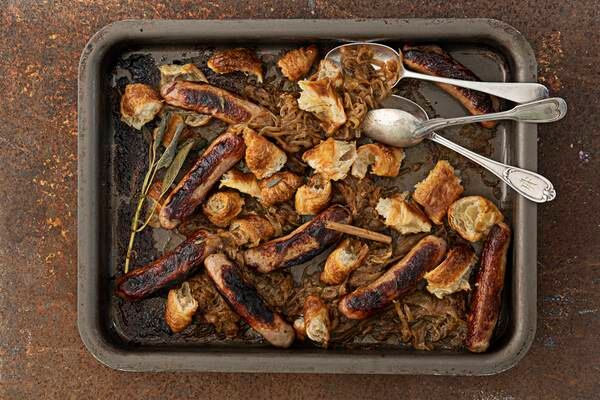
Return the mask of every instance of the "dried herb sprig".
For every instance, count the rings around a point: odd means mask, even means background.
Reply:
[[[129,272],[129,267],[131,260],[131,256],[136,234],[142,231],[149,223],[152,214],[140,225],[140,217],[150,189],[158,171],[164,168],[168,168],[161,190],[160,198],[166,193],[178,174],[186,158],[194,144],[193,140],[187,141],[178,152],[177,146],[181,133],[185,127],[185,123],[180,123],[177,127],[173,138],[169,144],[159,157],[160,145],[169,121],[171,114],[166,114],[162,119],[155,131],[155,135],[148,135],[152,138],[149,143],[149,166],[143,181],[134,215],[131,222],[130,237],[128,245],[124,268],[125,273]]]

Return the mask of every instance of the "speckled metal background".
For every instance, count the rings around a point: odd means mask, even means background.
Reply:
[[[0,122],[4,128],[0,133],[0,192],[5,203],[0,209],[0,363],[0,399],[44,398],[211,399],[297,399],[308,398],[353,399],[427,398],[483,400],[518,399],[595,399],[598,394],[598,332],[600,328],[600,234],[600,156],[600,87],[596,84],[600,75],[600,10],[597,0],[548,1],[528,2],[518,1],[360,0],[281,0],[159,1],[150,2],[122,0],[70,1],[0,0],[0,88],[2,92]],[[126,373],[102,366],[87,350],[79,337],[76,324],[77,292],[77,76],[80,53],[91,36],[107,23],[128,18],[230,19],[235,18],[405,18],[410,17],[484,17],[500,19],[517,28],[533,46],[538,62],[538,80],[569,102],[569,114],[562,122],[539,126],[539,171],[556,184],[558,199],[538,208],[538,328],[530,351],[515,367],[504,373],[486,377],[224,373]]]

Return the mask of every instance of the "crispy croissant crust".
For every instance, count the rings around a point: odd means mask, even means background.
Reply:
[[[322,175],[323,179],[337,181],[345,178],[356,159],[357,155],[355,142],[347,142],[330,138],[322,142],[318,145],[308,150],[303,154],[302,159],[318,173]]]
[[[332,186],[331,181],[323,179],[323,178],[320,174],[316,174],[311,176],[306,184],[299,187],[295,195],[295,209],[299,215],[316,215],[328,205],[332,195]]]
[[[245,163],[252,173],[259,179],[268,178],[281,169],[287,161],[287,156],[281,149],[262,136],[258,134],[250,128],[245,128],[243,135],[246,146],[245,159]]]
[[[165,320],[171,331],[175,333],[180,332],[190,325],[193,317],[198,307],[198,303],[193,297],[188,283],[184,282],[179,289],[172,289],[169,291],[167,301],[165,313]]]
[[[236,237],[236,243],[240,246],[244,246],[250,248],[255,247],[262,241],[267,241],[275,235],[275,230],[272,224],[266,219],[257,215],[250,215],[236,219],[230,223],[229,231]]]
[[[340,285],[349,275],[349,274],[359,267],[365,259],[368,253],[369,249],[368,245],[357,240],[345,238],[327,258],[324,268],[320,276],[320,281],[328,285]]]
[[[393,177],[397,176],[399,172],[401,164],[405,156],[403,149],[395,147],[388,147],[378,143],[361,145],[357,150],[357,158],[352,167],[352,175],[360,179],[365,177],[369,166],[371,166],[371,173],[378,176]]]
[[[448,220],[450,227],[456,231],[463,238],[471,242],[476,242],[481,240],[486,236],[493,225],[502,222],[504,217],[495,205],[487,199],[481,196],[466,196],[452,203],[448,211]]]
[[[318,55],[318,49],[316,45],[311,45],[307,47],[295,49],[287,52],[278,60],[277,64],[285,77],[292,81],[296,81],[302,78],[309,72],[312,65],[315,61]]]
[[[329,79],[324,79],[315,81],[305,80],[299,81],[298,84],[302,91],[298,100],[298,105],[300,109],[314,114],[321,122],[321,126],[328,135],[332,135],[337,129],[345,123],[347,119],[341,98],[337,93],[333,84]]]
[[[203,72],[193,64],[189,63],[184,65],[178,65],[172,64],[159,66],[160,76],[161,74],[160,85],[161,87],[166,84],[170,83],[177,80],[201,82],[209,83]]]
[[[265,205],[269,206],[290,200],[294,195],[296,191],[303,181],[302,178],[288,171],[283,171],[275,174],[269,178],[259,181],[258,185],[260,189],[260,202]]]
[[[239,71],[255,75],[258,82],[262,84],[263,80],[262,63],[255,53],[245,48],[237,48],[233,49],[229,49],[217,52],[211,56],[206,65],[213,71],[219,74],[225,74]]]
[[[304,317],[306,336],[314,342],[318,343],[324,347],[327,347],[330,339],[330,330],[331,326],[328,309],[324,302],[318,297],[310,294],[305,300],[304,305]]]
[[[161,110],[163,103],[159,95],[154,89],[147,85],[138,83],[128,84],[125,88],[124,94],[121,98],[120,106],[121,120],[130,126],[139,130],[147,123],[151,121]]]
[[[343,87],[343,72],[339,65],[329,60],[321,60],[319,66],[317,73],[316,80],[321,80],[325,79],[330,81],[332,83],[333,87],[337,89]]]
[[[296,340],[301,341],[299,342],[304,342],[306,337],[306,329],[304,317],[299,317],[294,321],[293,326],[296,336]]]
[[[380,216],[385,217],[384,224],[393,228],[404,235],[414,233],[431,231],[431,224],[428,218],[418,206],[406,200],[405,196],[401,195],[395,195],[389,198],[381,198],[376,205],[376,210]]]
[[[455,175],[453,167],[445,160],[440,160],[430,172],[426,178],[415,186],[415,191],[413,195],[413,199],[424,208],[425,212],[434,223],[439,225],[443,223],[443,219],[450,205],[460,197],[464,190],[461,184],[460,178]]]
[[[236,169],[231,169],[222,176],[219,187],[225,187],[232,188],[256,198],[260,198],[261,194],[261,190],[258,184],[256,177],[251,173],[244,173]]]
[[[209,198],[203,206],[203,212],[213,224],[219,227],[227,227],[231,221],[239,215],[245,203],[243,198],[236,192],[226,191],[228,192],[217,192],[210,196]]]
[[[434,269],[424,275],[428,283],[427,290],[440,299],[447,295],[463,290],[470,291],[469,278],[470,271],[477,260],[477,256],[470,246],[464,245],[460,245],[450,249],[446,256],[445,260]]]

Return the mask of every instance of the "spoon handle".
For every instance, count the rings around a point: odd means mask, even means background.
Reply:
[[[548,89],[543,85],[535,83],[490,82],[470,81],[446,78],[428,75],[406,70],[403,77],[424,80],[433,82],[453,85],[482,92],[512,101],[518,103],[524,103],[545,98],[549,96]]]
[[[519,105],[510,110],[502,112],[445,119],[439,118],[421,122],[414,131],[415,137],[423,137],[431,131],[457,125],[496,120],[509,119],[521,122],[532,123],[547,123],[557,121],[561,119],[566,115],[567,109],[566,102],[561,98],[549,98],[529,103]]]
[[[546,178],[534,172],[524,169],[507,165],[487,158],[471,151],[433,132],[428,138],[433,141],[438,143],[453,150],[487,169],[524,197],[536,203],[543,203],[553,200],[556,196],[556,192],[551,182]]]

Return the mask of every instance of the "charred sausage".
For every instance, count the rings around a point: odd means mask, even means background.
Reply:
[[[437,266],[442,260],[447,248],[446,242],[442,239],[433,235],[429,235],[421,240],[412,248],[408,254],[372,283],[364,287],[358,289],[342,298],[338,307],[340,312],[350,319],[363,319],[373,314],[391,304],[393,300],[397,299],[411,291],[423,277],[425,273]]]
[[[206,83],[183,81],[175,81],[161,87],[161,94],[167,104],[184,109],[193,111],[204,114],[208,114],[229,124],[238,124],[247,122],[251,122],[259,124],[267,124],[270,120],[270,114],[268,110],[247,100],[243,99],[224,89],[219,88]]]
[[[160,210],[159,219],[161,226],[166,229],[173,229],[180,223],[182,219],[190,215],[205,198],[208,192],[224,173],[241,160],[245,150],[245,145],[242,137],[230,132],[226,132],[214,140],[169,195]]]
[[[261,272],[266,273],[281,268],[290,267],[305,262],[316,256],[338,240],[342,234],[336,231],[330,230],[325,227],[325,221],[332,221],[347,224],[351,222],[351,213],[347,208],[341,205],[332,205],[310,221],[297,228],[289,234],[245,251],[244,258],[247,266],[254,268]]]
[[[116,292],[120,297],[132,300],[138,300],[149,296],[161,290],[177,285],[193,274],[202,263],[207,255],[215,252],[220,248],[221,242],[217,237],[204,230],[199,230],[174,249],[146,266],[134,270],[118,278]]]
[[[235,312],[241,317],[255,330],[274,346],[285,348],[289,347],[294,340],[295,334],[293,327],[289,324],[277,313],[271,310],[257,292],[255,288],[243,279],[238,266],[234,264],[221,252],[207,257],[204,263],[208,274],[215,284],[217,289],[230,305]]]
[[[413,70],[429,75],[463,80],[476,81],[480,80],[473,72],[454,59],[440,47],[433,45],[428,45],[424,46],[405,46],[403,50],[403,61],[406,66]],[[439,87],[459,101],[471,114],[475,115],[496,112],[498,108],[497,99],[489,95],[484,93],[447,84],[436,83]],[[487,128],[492,128],[496,125],[497,121],[481,122],[481,125]]]
[[[466,347],[473,352],[483,352],[487,350],[500,313],[501,295],[504,283],[508,249],[510,243],[511,231],[507,224],[499,223],[491,228],[483,247],[480,265],[476,278],[475,288],[471,298],[471,304],[467,319],[467,328]]]

